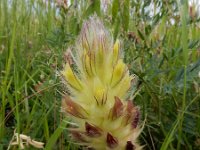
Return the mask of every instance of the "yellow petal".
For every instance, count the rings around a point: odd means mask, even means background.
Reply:
[[[114,43],[113,54],[113,63],[114,65],[117,61],[119,57],[119,49],[120,45],[119,40],[116,40],[115,45]]]
[[[126,65],[124,64],[122,59],[121,59],[119,60],[118,61],[118,62],[114,68],[113,71],[111,82],[111,86],[113,87],[117,84],[119,83],[123,76],[126,68]]]
[[[77,77],[76,77],[69,64],[67,63],[64,70],[61,72],[65,78],[65,79],[72,88],[76,90],[81,91],[82,90],[82,86],[81,83]]]
[[[103,88],[98,88],[95,90],[95,94],[94,94],[96,99],[101,100],[102,99],[105,92],[105,89]]]

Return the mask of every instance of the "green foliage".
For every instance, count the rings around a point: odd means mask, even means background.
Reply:
[[[88,7],[84,13],[85,13],[84,16],[84,18],[89,17],[91,15],[95,14],[96,13],[99,17],[101,15],[101,11],[100,8],[101,10],[100,6],[101,8],[100,4],[101,4],[100,0],[91,0],[91,3]]]
[[[118,14],[119,10],[119,0],[113,0],[112,7],[112,21],[114,22]]]
[[[200,80],[199,75],[200,67],[199,18],[198,14],[193,14],[187,11],[195,8],[190,7],[183,1],[170,0],[166,1],[156,0],[152,1],[128,0],[114,0],[104,8],[103,1],[90,0],[80,1],[73,0],[64,5],[57,5],[54,3],[44,3],[40,0],[12,0],[8,2],[7,0],[1,0],[0,3],[0,149],[6,149],[13,135],[14,131],[27,135],[36,140],[46,143],[46,149],[78,149],[73,143],[68,140],[68,132],[64,129],[68,126],[60,112],[60,103],[62,98],[63,88],[58,75],[66,58],[64,54],[74,43],[76,38],[85,19],[94,14],[98,15],[113,34],[114,41],[118,38],[123,41],[123,47],[125,55],[124,61],[129,64],[131,72],[136,74],[139,78],[138,87],[138,92],[134,97],[134,102],[141,106],[142,120],[146,120],[144,130],[140,139],[141,143],[145,145],[145,149],[154,150],[158,149],[185,150],[196,150],[200,148]],[[76,50],[72,46],[71,50]]]
[[[130,0],[125,0],[123,1],[123,5],[122,16],[121,14],[122,18],[122,23],[124,31],[126,31],[127,33],[129,25],[129,22],[130,18],[129,20],[130,12]]]

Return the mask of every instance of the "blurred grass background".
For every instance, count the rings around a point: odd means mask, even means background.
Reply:
[[[83,1],[79,0],[69,0],[71,1],[59,0],[55,1],[51,0],[0,0],[0,150],[8,149],[7,148],[16,128],[16,133],[22,133],[29,136],[34,139],[45,143],[45,149],[76,150],[79,148],[74,143],[70,142],[66,128],[67,124],[60,110],[61,94],[63,90],[62,84],[56,72],[62,69],[62,65],[66,57],[65,53],[74,43],[85,19],[94,14],[98,15],[102,20],[108,29],[112,32],[115,41],[118,37],[123,43],[124,59],[129,66],[131,73],[135,73],[139,78],[138,88],[140,92],[134,97],[134,102],[141,107],[142,117],[143,121],[146,117],[146,122],[144,130],[140,137],[141,144],[145,145],[144,149],[151,150],[196,150],[200,149],[200,41],[200,19],[198,7],[196,3],[190,3],[186,0],[170,0],[166,1],[162,0],[147,0],[143,1],[137,0],[87,0]],[[10,149],[18,149],[18,147],[14,146]],[[26,149],[34,149],[36,148],[30,147]]]

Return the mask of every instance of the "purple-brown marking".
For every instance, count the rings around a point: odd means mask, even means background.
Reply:
[[[113,108],[111,110],[111,117],[113,120],[119,117],[123,114],[123,104],[120,99],[116,96],[115,97],[115,102]]]
[[[81,106],[70,99],[69,97],[65,96],[62,101],[62,106],[64,111],[74,116],[79,118],[86,119],[88,114],[87,115],[87,111]]]
[[[137,127],[140,117],[140,113],[137,107],[135,110],[135,112],[134,117],[131,123],[131,125],[133,129]]]
[[[135,150],[135,146],[133,145],[131,141],[127,141],[126,148],[126,150]]]
[[[117,138],[113,137],[110,133],[107,133],[107,138],[106,143],[107,141],[107,146],[110,148],[116,148],[118,146],[118,142]]]
[[[85,122],[85,126],[86,134],[87,135],[91,137],[97,137],[101,136],[101,134],[102,130],[99,128],[95,126],[90,124],[87,122]]]

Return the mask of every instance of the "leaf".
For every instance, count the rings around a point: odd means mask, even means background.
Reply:
[[[100,6],[101,3],[100,0],[92,0],[91,3],[87,9],[84,14],[84,18],[86,18],[91,15],[95,13],[99,16],[100,16],[100,12],[101,12],[100,8],[101,4]]]
[[[79,17],[75,16],[72,16],[70,22],[70,31],[73,35],[77,35],[78,34],[79,28],[78,19],[77,18]]]
[[[130,0],[124,0],[123,6],[122,19],[122,25],[125,32],[129,31],[128,30],[129,25],[130,11]]]
[[[116,39],[117,38],[120,26],[120,20],[119,15],[116,19],[114,26],[114,32],[113,35],[115,41]]]
[[[45,150],[51,150],[53,147],[55,143],[60,136],[63,131],[65,128],[63,128],[67,125],[67,121],[63,119],[63,120],[59,126],[51,136],[48,141],[45,147]]]
[[[152,26],[156,26],[159,21],[161,18],[162,17],[158,14],[160,13],[156,14],[153,18],[153,21]]]
[[[147,0],[145,1],[144,2],[143,8],[144,7],[146,7],[150,5],[151,4],[151,0]]]
[[[188,47],[189,49],[193,49],[196,45],[197,47],[199,43],[199,40],[193,40],[195,41],[190,41]]]
[[[149,25],[148,24],[145,28],[145,33],[147,36],[151,33],[152,29],[153,28]]]
[[[169,143],[173,141],[174,135],[175,132],[180,120],[178,117],[177,119],[174,123],[172,127],[168,133],[163,143],[162,144],[161,148],[159,149],[162,150],[168,150],[168,145],[171,144]]]
[[[114,23],[115,20],[119,11],[119,0],[113,0],[112,7],[112,22]]]
[[[145,37],[144,36],[139,29],[137,30],[139,35],[142,40],[145,40]]]

